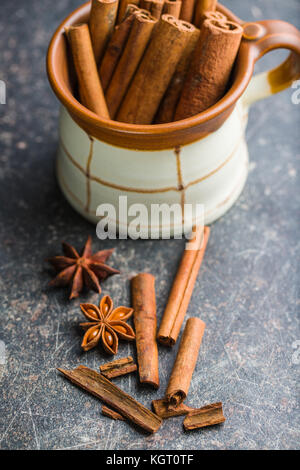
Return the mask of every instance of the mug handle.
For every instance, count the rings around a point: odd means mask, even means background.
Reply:
[[[291,51],[289,57],[279,66],[273,70],[264,72],[253,76],[248,86],[243,98],[243,102],[246,107],[250,106],[257,101],[279,92],[291,86],[294,81],[300,78],[300,31],[295,27],[287,22],[276,20],[266,20],[253,23],[243,23],[244,32],[243,39],[241,46],[241,53],[247,57],[252,63],[253,69],[256,62],[267,53],[273,50],[283,48]]]

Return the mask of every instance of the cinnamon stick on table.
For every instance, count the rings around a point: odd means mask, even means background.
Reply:
[[[169,297],[168,301],[162,320],[158,333],[158,340],[163,344],[170,346],[174,345],[178,337],[189,303],[197,277],[205,252],[210,232],[209,227],[204,227],[203,236],[200,241],[198,249],[185,249]],[[197,233],[195,237],[199,237],[202,234]],[[201,231],[201,227],[196,230]]]
[[[194,19],[194,23],[196,27],[201,28],[204,20],[204,16],[206,12],[211,12],[216,10],[217,5],[218,1],[216,0],[196,0],[195,3]]]
[[[151,15],[152,16],[157,19],[159,19],[161,16],[163,8],[164,2],[164,0],[141,0],[140,2],[140,6],[141,8],[149,11]]]
[[[157,111],[161,100],[167,88],[187,42],[189,38],[189,32],[193,25],[189,24],[176,19],[170,15],[163,15],[155,28],[151,39],[147,49],[127,92],[117,115],[117,120],[123,122],[141,124],[151,124]]]
[[[226,420],[223,414],[222,404],[221,402],[215,403],[201,408],[197,410],[194,410],[188,414],[184,420],[183,425],[185,430],[191,430],[223,423]]]
[[[199,30],[193,26],[190,31],[191,33],[189,39],[183,52],[180,60],[177,66],[170,83],[164,96],[159,108],[155,121],[157,123],[167,123],[173,121],[175,112],[182,90],[185,78],[189,67],[192,54],[195,48],[199,38],[200,34],[200,30]]]
[[[175,17],[175,18],[179,18],[180,13],[182,4],[181,0],[165,0],[164,4],[163,5],[163,14],[169,14]]]
[[[128,374],[137,370],[137,365],[133,363],[133,359],[130,355],[129,357],[120,359],[104,364],[100,366],[100,372],[108,379],[110,379]]]
[[[101,117],[108,119],[110,118],[100,81],[94,56],[89,30],[87,24],[80,24],[66,28],[66,32],[69,42],[72,54],[77,77],[79,83],[80,95],[84,105],[89,109]]]
[[[179,404],[179,406],[175,407],[171,405],[170,404],[166,399],[158,399],[152,401],[152,406],[155,413],[157,415],[164,419],[168,419],[167,418],[185,415],[192,412],[196,410],[187,406],[183,403]]]
[[[101,410],[103,415],[108,417],[114,420],[125,421],[125,419],[122,415],[108,407],[104,405],[103,407],[102,405],[102,410]]]
[[[148,273],[140,273],[131,280],[132,304],[134,311],[134,322],[136,334],[136,342],[140,382],[149,384],[157,388],[159,387],[158,352],[156,337],[156,310],[155,287],[155,277]]]
[[[196,365],[198,354],[205,328],[205,323],[198,318],[191,318],[187,320],[180,344],[178,352],[167,389],[165,399],[172,405],[176,407],[180,405],[187,396],[193,372]]]
[[[134,5],[138,7],[140,2],[140,0],[119,0],[119,6],[117,18],[117,24],[120,24],[124,19],[126,15],[127,10],[129,5]]]
[[[147,431],[153,433],[157,431],[162,423],[162,419],[146,408],[133,398],[103,376],[95,371],[83,366],[80,366],[75,369],[70,371],[59,368],[58,369],[63,375],[76,385],[80,387],[103,401],[108,405],[113,408],[123,416]]]
[[[91,6],[91,10],[89,20],[89,26],[91,37],[96,63],[99,64],[109,39],[112,33],[115,24],[118,7],[118,0],[92,0]]]
[[[193,19],[194,13],[195,0],[182,0],[182,3],[180,15],[179,17],[180,19],[191,23]]]
[[[154,25],[158,22],[155,18],[146,14],[142,10],[138,12],[135,12],[132,25],[126,45],[120,58],[107,89],[105,96],[109,112],[112,119],[114,118],[124,97],[133,76],[138,66],[150,39]]]
[[[175,120],[184,119],[202,112],[217,103],[223,96],[227,88],[230,76],[240,45],[243,32],[243,28],[236,23],[228,21],[205,20],[202,26],[200,38],[193,55],[189,71],[185,80],[181,96],[175,114]]]
[[[134,18],[134,12],[140,10],[133,5],[130,5],[127,10],[128,14],[124,20],[116,27],[113,33],[106,49],[102,60],[99,69],[99,74],[101,81],[102,86],[104,91],[106,91],[119,60],[121,56],[129,36],[132,25]]]

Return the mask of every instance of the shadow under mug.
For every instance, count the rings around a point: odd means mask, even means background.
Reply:
[[[79,103],[73,95],[72,85],[73,81],[68,63],[67,47],[64,31],[65,26],[87,21],[90,9],[90,1],[76,10],[61,23],[51,40],[47,57],[47,68],[50,84],[62,104],[60,116],[60,138],[57,159],[57,176],[61,189],[72,206],[88,220],[97,223],[100,217],[95,214],[100,204],[111,204],[115,209],[116,224],[120,229],[119,210],[119,196],[126,196],[128,207],[142,203],[150,214],[145,230],[150,229],[153,236],[161,236],[167,229],[173,236],[182,233],[183,225],[182,214],[186,204],[203,204],[205,224],[211,223],[224,214],[238,198],[246,182],[248,171],[248,153],[245,135],[249,106],[256,101],[283,90],[291,85],[300,75],[300,32],[292,25],[282,21],[270,20],[251,23],[243,22],[221,4],[218,9],[232,21],[236,21],[244,27],[244,34],[233,74],[232,85],[226,94],[217,104],[200,114],[181,121],[156,125],[137,125],[102,119]],[[291,53],[285,62],[275,69],[252,77],[256,61],[268,52],[279,48],[289,49]],[[172,223],[163,221],[155,226],[151,216],[152,204],[180,204],[182,212],[174,217]],[[185,230],[190,230],[194,222],[191,218],[185,221]]]

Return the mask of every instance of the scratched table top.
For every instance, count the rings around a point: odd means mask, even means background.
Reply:
[[[78,325],[82,318],[78,300],[68,303],[66,290],[51,290],[46,286],[52,275],[44,262],[45,257],[60,254],[60,241],[65,240],[80,248],[90,233],[93,237],[94,250],[116,247],[111,263],[122,270],[122,275],[110,278],[103,286],[103,292],[111,294],[116,304],[129,305],[129,278],[134,272],[147,271],[156,275],[158,314],[160,320],[184,245],[184,240],[156,241],[98,241],[94,227],[75,213],[62,196],[55,180],[54,161],[57,144],[58,103],[48,85],[45,70],[45,54],[50,37],[61,19],[81,3],[77,0],[42,0],[14,1],[2,0],[0,21],[1,49],[0,79],[7,84],[7,105],[0,105],[0,201],[1,220],[0,231],[1,352],[0,377],[0,447],[6,449],[289,449],[300,447],[298,388],[300,366],[299,341],[299,210],[300,204],[299,181],[299,106],[292,103],[292,89],[254,106],[251,111],[247,135],[251,159],[249,179],[242,195],[233,209],[213,225],[205,260],[195,287],[188,314],[199,316],[207,325],[187,403],[196,407],[222,400],[227,421],[224,425],[188,433],[182,430],[182,417],[166,420],[157,434],[148,436],[124,422],[115,422],[101,415],[101,402],[62,379],[56,367],[70,368],[83,364],[95,369],[109,358],[98,348],[84,354],[80,347],[82,332]],[[300,3],[296,0],[254,0],[250,2],[223,0],[239,16],[250,21],[270,18],[286,20],[300,26]],[[135,375],[116,379],[117,384],[147,406],[164,393],[178,346],[171,349],[159,348],[161,388],[157,392],[140,386]],[[260,63],[258,70],[278,64],[286,54],[279,50]],[[135,354],[134,344],[121,343],[118,357]],[[83,301],[99,302],[98,295],[83,296]]]

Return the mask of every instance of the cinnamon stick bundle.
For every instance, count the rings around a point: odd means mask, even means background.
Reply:
[[[193,372],[196,365],[198,354],[202,339],[205,327],[205,323],[198,318],[192,318],[188,319],[183,333],[178,352],[166,392],[166,400],[174,406],[176,407],[180,405],[187,396]]]
[[[105,95],[108,108],[111,117],[114,118],[125,95],[132,78],[139,64],[150,39],[154,25],[158,22],[155,18],[141,11],[135,13],[132,25],[127,42],[121,57],[117,65]]]
[[[200,113],[217,103],[224,95],[239,48],[243,32],[243,28],[239,25],[233,22],[222,22],[214,20],[205,20],[202,26],[200,38],[193,55],[191,65],[184,84],[182,93],[175,114],[175,120],[180,120]]]
[[[119,24],[123,21],[126,16],[127,11],[129,6],[135,5],[137,7],[139,6],[140,0],[119,0],[119,6],[117,18],[117,24]]]
[[[182,3],[180,15],[179,17],[180,19],[191,23],[193,19],[194,13],[195,0],[182,0]]]
[[[134,18],[134,12],[140,10],[132,4],[127,9],[128,15],[115,29],[113,33],[106,49],[102,60],[100,66],[99,70],[99,74],[101,81],[102,86],[104,91],[106,91],[114,72],[125,46],[128,39]]]
[[[179,18],[180,13],[182,4],[181,0],[165,0],[163,7],[162,13],[165,14],[169,14],[175,17],[175,18]]]
[[[161,16],[163,8],[164,2],[163,0],[141,0],[140,2],[140,6],[141,8],[149,11],[151,15],[152,16],[157,19],[159,19]]]
[[[138,363],[140,382],[149,384],[157,388],[159,387],[158,352],[156,337],[156,325],[157,327],[156,312],[155,285],[155,277],[147,273],[141,273],[134,277],[131,282],[132,298],[132,303],[134,311],[134,322],[136,334],[136,342]]]
[[[205,252],[210,233],[209,227],[204,227],[203,236],[199,248],[195,250],[185,250],[171,290],[166,308],[162,320],[158,333],[158,340],[163,344],[170,346],[174,345],[178,337],[189,303],[197,277]]]
[[[175,111],[181,94],[185,79],[190,63],[191,57],[198,41],[200,34],[200,30],[194,27],[193,26],[190,30],[191,33],[188,41],[170,83],[161,103],[155,120],[156,123],[165,123],[172,122],[174,118]]]
[[[91,9],[89,20],[89,26],[91,37],[96,63],[99,64],[103,54],[113,30],[115,24],[118,7],[118,0],[92,0]]]
[[[66,33],[69,41],[76,73],[78,79],[81,99],[84,105],[89,109],[101,117],[108,119],[110,118],[103,92],[98,73],[92,46],[89,30],[87,24],[80,24],[66,28]]]
[[[129,395],[108,380],[102,375],[84,366],[80,366],[75,369],[70,371],[59,368],[58,369],[61,373],[73,383],[100,399],[113,408],[123,416],[152,434],[158,430],[162,422],[161,418],[156,415],[142,405]]]
[[[204,20],[205,20],[205,13],[215,11],[217,6],[218,1],[216,0],[196,0],[195,5],[194,19],[194,23],[196,27],[201,28]]]
[[[192,430],[205,427],[223,423],[226,420],[223,414],[222,403],[221,402],[213,404],[200,408],[199,410],[195,410],[188,414],[184,420],[183,425],[185,430]]]
[[[159,399],[157,400],[153,400],[152,402],[152,406],[154,411],[156,415],[164,419],[166,419],[172,417],[186,415],[196,410],[187,406],[183,403],[180,404],[176,407],[172,406],[169,402],[164,399]]]
[[[100,370],[101,374],[105,376],[108,379],[110,379],[128,374],[137,370],[137,365],[133,363],[133,359],[130,355],[129,357],[120,359],[104,364],[100,366]]]
[[[147,49],[127,92],[117,115],[117,120],[123,122],[139,124],[151,124],[158,109],[161,100],[168,86],[177,65],[180,59],[189,37],[189,31],[193,26],[174,18],[170,15],[163,15],[155,29]]]

